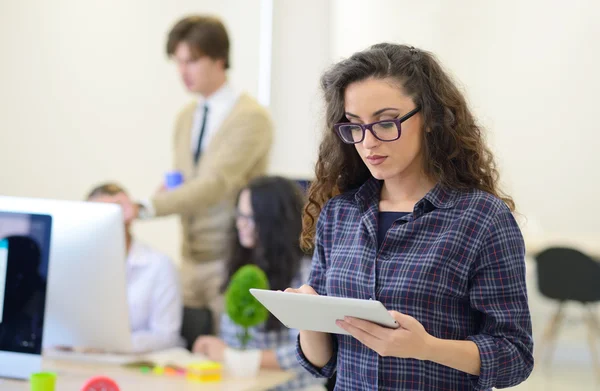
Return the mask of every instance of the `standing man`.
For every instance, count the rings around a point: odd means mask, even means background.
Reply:
[[[227,234],[233,220],[236,193],[253,178],[266,173],[273,134],[272,124],[268,113],[255,99],[244,93],[238,94],[227,81],[227,70],[230,66],[228,34],[222,22],[216,18],[207,16],[189,16],[177,22],[168,35],[166,52],[176,63],[183,82],[188,91],[198,95],[198,99],[183,108],[176,120],[174,134],[174,168],[183,174],[184,181],[177,189],[159,191],[149,202],[142,203],[138,212],[141,218],[178,214],[181,218],[183,233],[182,256],[182,280],[185,306],[198,308],[207,307],[211,309],[215,318],[215,326],[222,309],[219,290],[223,275],[224,250]]]

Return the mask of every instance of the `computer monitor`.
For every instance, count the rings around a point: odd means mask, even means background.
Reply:
[[[0,212],[0,377],[27,378],[32,373],[40,371],[47,284],[52,219],[49,215]]]
[[[132,348],[126,285],[126,259],[124,226],[121,208],[117,205],[111,204],[0,196],[0,212],[38,213],[50,215],[53,221],[43,342],[43,347],[48,348],[63,346],[92,348],[115,352],[130,352]]]

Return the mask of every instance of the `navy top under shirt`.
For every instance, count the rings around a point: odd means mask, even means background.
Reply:
[[[408,212],[379,212],[378,227],[378,235],[377,233],[378,241],[378,248],[382,245],[388,230],[389,230],[394,222],[410,213]]]

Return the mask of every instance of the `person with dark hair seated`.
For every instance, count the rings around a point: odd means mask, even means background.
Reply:
[[[254,180],[240,192],[237,202],[237,214],[230,236],[230,253],[226,261],[226,279],[221,287],[224,291],[234,273],[244,265],[253,264],[261,268],[268,277],[270,289],[282,290],[291,284],[301,284],[306,280],[310,262],[305,258],[299,244],[299,239],[302,227],[301,217],[304,200],[300,188],[292,181],[279,177],[262,177]],[[297,372],[297,376],[277,390],[292,390],[323,389],[324,380],[314,378],[300,366],[295,355],[295,342],[299,331],[286,328],[272,314],[265,323],[250,329],[251,338],[247,348],[262,349],[261,368],[291,370]],[[223,361],[226,346],[240,348],[240,343],[237,336],[243,331],[224,313],[221,318],[220,332],[221,338],[206,336],[198,337],[192,351],[206,355],[210,360]]]

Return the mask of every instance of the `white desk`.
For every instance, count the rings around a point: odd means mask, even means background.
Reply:
[[[201,383],[189,381],[182,376],[159,376],[152,374],[144,374],[135,370],[113,365],[72,362],[60,360],[44,360],[44,371],[49,371],[57,373],[56,391],[79,391],[86,380],[93,376],[104,375],[110,377],[116,381],[122,391],[191,391],[195,390],[210,391],[257,391],[266,390],[289,381],[293,375],[283,371],[272,371],[262,370],[256,378],[233,379],[225,377],[220,383]],[[25,381],[20,381],[0,379],[0,391],[29,391],[29,383]]]

